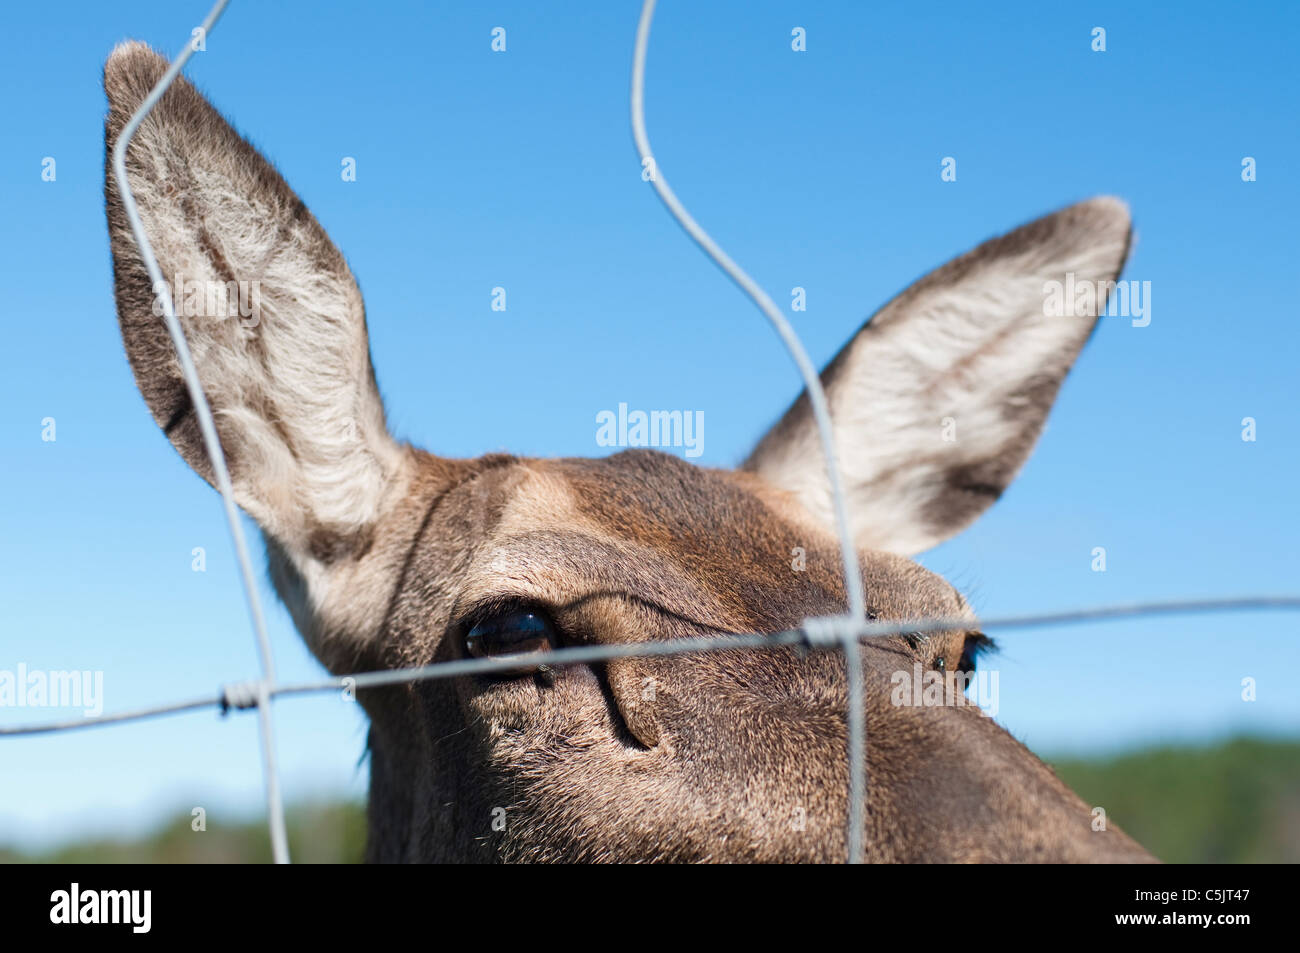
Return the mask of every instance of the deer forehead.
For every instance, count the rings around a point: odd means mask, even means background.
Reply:
[[[459,498],[446,511],[447,522],[463,525],[466,507],[473,509],[478,538],[470,542],[470,554],[457,577],[448,581],[458,608],[507,597],[563,607],[595,599],[628,597],[648,601],[687,615],[705,625],[725,628],[737,625],[736,602],[710,584],[709,555],[687,535],[673,530],[689,519],[689,512],[673,508],[653,486],[653,467],[641,476],[647,481],[638,494],[619,476],[619,468],[598,460],[519,460],[507,467],[473,477],[452,492]],[[715,570],[723,568],[722,539],[712,557]],[[592,496],[603,489],[610,496],[598,505]]]
[[[446,507],[446,525],[433,533],[439,547],[464,524],[466,507],[475,511],[479,535],[457,578],[448,580],[453,605],[462,608],[507,596],[559,606],[600,598],[628,597],[650,603],[707,627],[730,631],[793,627],[806,616],[842,611],[844,597],[839,552],[833,536],[783,493],[744,473],[702,469],[648,450],[595,460],[520,460],[474,477],[452,492],[461,499]],[[905,558],[884,552],[864,552],[863,569],[875,612],[895,617],[968,614],[964,601],[945,581]]]

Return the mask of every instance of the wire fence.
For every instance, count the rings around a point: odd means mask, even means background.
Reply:
[[[650,29],[657,0],[644,0],[635,38],[630,104],[632,131],[636,149],[658,197],[688,235],[751,300],[767,318],[794,361],[805,386],[818,429],[833,500],[835,522],[843,563],[847,601],[846,614],[807,619],[797,628],[774,633],[720,634],[706,637],[559,648],[525,657],[460,659],[426,666],[359,673],[300,683],[278,683],[252,564],[215,424],[171,296],[141,222],[127,176],[125,158],[132,137],[199,46],[193,39],[187,43],[117,137],[111,164],[130,226],[157,294],[223,501],[261,662],[261,678],[222,686],[218,693],[155,706],[75,719],[17,726],[0,726],[0,737],[58,733],[125,723],[212,708],[228,711],[256,709],[259,717],[265,793],[273,855],[277,864],[289,861],[271,702],[280,697],[380,688],[412,682],[602,662],[623,658],[661,657],[703,652],[771,649],[834,650],[844,652],[848,684],[847,713],[849,754],[848,863],[862,863],[867,802],[865,702],[860,654],[862,639],[981,628],[988,631],[1092,623],[1125,618],[1197,613],[1260,611],[1300,611],[1300,595],[1268,595],[1118,604],[1047,613],[984,619],[932,617],[890,622],[870,621],[835,453],[833,425],[820,379],[791,324],[757,283],[736,264],[692,217],[669,186],[651,150],[644,119],[644,79]],[[217,0],[198,29],[205,41],[230,1]]]

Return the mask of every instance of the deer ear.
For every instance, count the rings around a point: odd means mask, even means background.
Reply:
[[[916,282],[876,313],[820,375],[831,412],[856,544],[910,555],[928,549],[964,528],[997,499],[1030,454],[1062,382],[1092,330],[1129,252],[1130,220],[1125,204],[1106,196],[1068,207],[985,243]],[[816,428],[804,393],[759,444],[742,467],[795,494],[812,513],[831,526],[832,507]],[[1095,305],[1060,309],[1051,306],[1053,283],[1096,291]]]
[[[175,303],[227,457],[237,502],[292,556],[329,561],[364,547],[405,454],[388,433],[371,365],[362,299],[345,261],[316,220],[280,176],[183,77],[178,77],[140,126],[127,151],[126,167],[141,219]],[[119,322],[135,379],[155,419],[190,466],[211,483],[214,476],[183,379],[137,244],[128,225],[115,179],[106,162],[106,197]],[[105,136],[109,155],[122,128],[166,70],[167,62],[141,43],[119,45],[106,64],[104,80],[109,104]]]

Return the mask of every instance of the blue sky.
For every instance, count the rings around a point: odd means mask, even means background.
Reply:
[[[694,216],[782,303],[795,285],[807,288],[808,311],[791,316],[813,359],[822,364],[873,310],[910,281],[987,237],[1076,199],[1112,192],[1132,204],[1138,237],[1125,277],[1152,282],[1151,326],[1106,318],[1068,381],[1038,450],[1005,497],[969,531],[922,557],[992,615],[1133,599],[1297,590],[1298,434],[1295,306],[1299,76],[1292,49],[1300,18],[1295,4],[1040,5],[664,2],[657,15],[649,56],[646,115],[659,163]],[[396,433],[441,454],[597,455],[595,413],[618,406],[702,410],[708,423],[701,465],[734,465],[798,390],[793,367],[760,316],[676,229],[639,175],[625,105],[638,3],[256,4],[236,0],[187,73],[278,166],[346,253],[367,300],[373,355]],[[20,4],[6,14],[13,38],[0,67],[6,104],[0,257],[6,264],[6,341],[0,359],[0,668],[102,669],[108,711],[204,693],[256,672],[257,660],[217,496],[192,475],[153,424],[131,379],[115,324],[102,198],[102,62],[116,41],[138,37],[172,55],[205,12],[205,3]],[[1300,619],[1258,613],[1010,633],[1002,638],[1000,720],[1036,751],[1096,751],[1243,732],[1300,733],[1300,697],[1287,670]],[[0,842],[42,843],[92,832],[139,830],[167,810],[205,805],[212,820],[260,807],[261,787],[255,718],[202,713],[86,733],[0,742]],[[364,722],[357,709],[329,696],[277,704],[277,735],[289,800],[365,791]],[[264,583],[277,662],[286,679],[320,672]],[[958,158],[958,181],[940,182],[941,157]],[[1258,679],[1258,702],[1239,700],[1243,676]],[[1257,158],[1258,181],[1241,182],[1241,157]],[[490,310],[492,287],[508,288],[508,311]],[[1107,547],[1108,571],[1091,572],[1092,547]],[[357,158],[357,182],[340,180],[341,157]],[[494,26],[507,28],[507,52],[489,51]],[[807,52],[790,51],[792,27],[807,29]],[[1240,440],[1242,417],[1257,418],[1257,442]],[[1107,29],[1107,52],[1090,50],[1092,27]],[[193,547],[207,548],[207,572],[191,571]],[[40,440],[44,417],[56,418],[57,441]],[[55,182],[40,178],[45,156],[57,160]],[[34,713],[0,710],[6,723]]]

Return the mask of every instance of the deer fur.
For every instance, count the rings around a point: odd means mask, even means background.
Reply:
[[[273,582],[314,654],[336,675],[463,658],[474,621],[522,605],[546,614],[565,643],[592,644],[790,629],[807,617],[844,611],[845,594],[823,466],[805,396],[799,398],[738,470],[707,469],[655,451],[633,450],[600,459],[440,458],[390,437],[371,364],[362,297],[343,257],[285,180],[181,77],[142,124],[127,153],[128,179],[164,275],[201,282],[260,281],[262,307],[256,323],[193,315],[182,320],[228,461],[237,502],[263,529]],[[791,649],[626,659],[518,677],[424,681],[359,693],[371,722],[370,861],[839,861],[845,857],[848,778],[844,656]],[[1043,316],[1043,283],[1069,274],[1102,282],[1116,278],[1126,258],[1131,225],[1123,203],[1100,197],[1059,211],[985,243],[910,286],[860,329],[822,375],[836,429],[869,609],[878,620],[974,616],[952,585],[906,558],[957,533],[996,500],[1030,453],[1060,386],[1097,318]],[[1094,832],[1089,808],[1005,730],[972,707],[897,706],[890,701],[890,672],[955,666],[982,636],[968,628],[921,639],[869,639],[862,647],[869,735],[866,852],[870,861],[1146,861],[1152,858],[1115,827]],[[105,190],[118,315],[129,362],[152,416],[191,467],[211,483],[212,472],[181,375],[111,173]],[[167,65],[143,44],[116,48],[105,67],[108,149]],[[957,442],[939,440],[943,417],[957,420]],[[805,548],[806,570],[791,571],[792,548]]]

